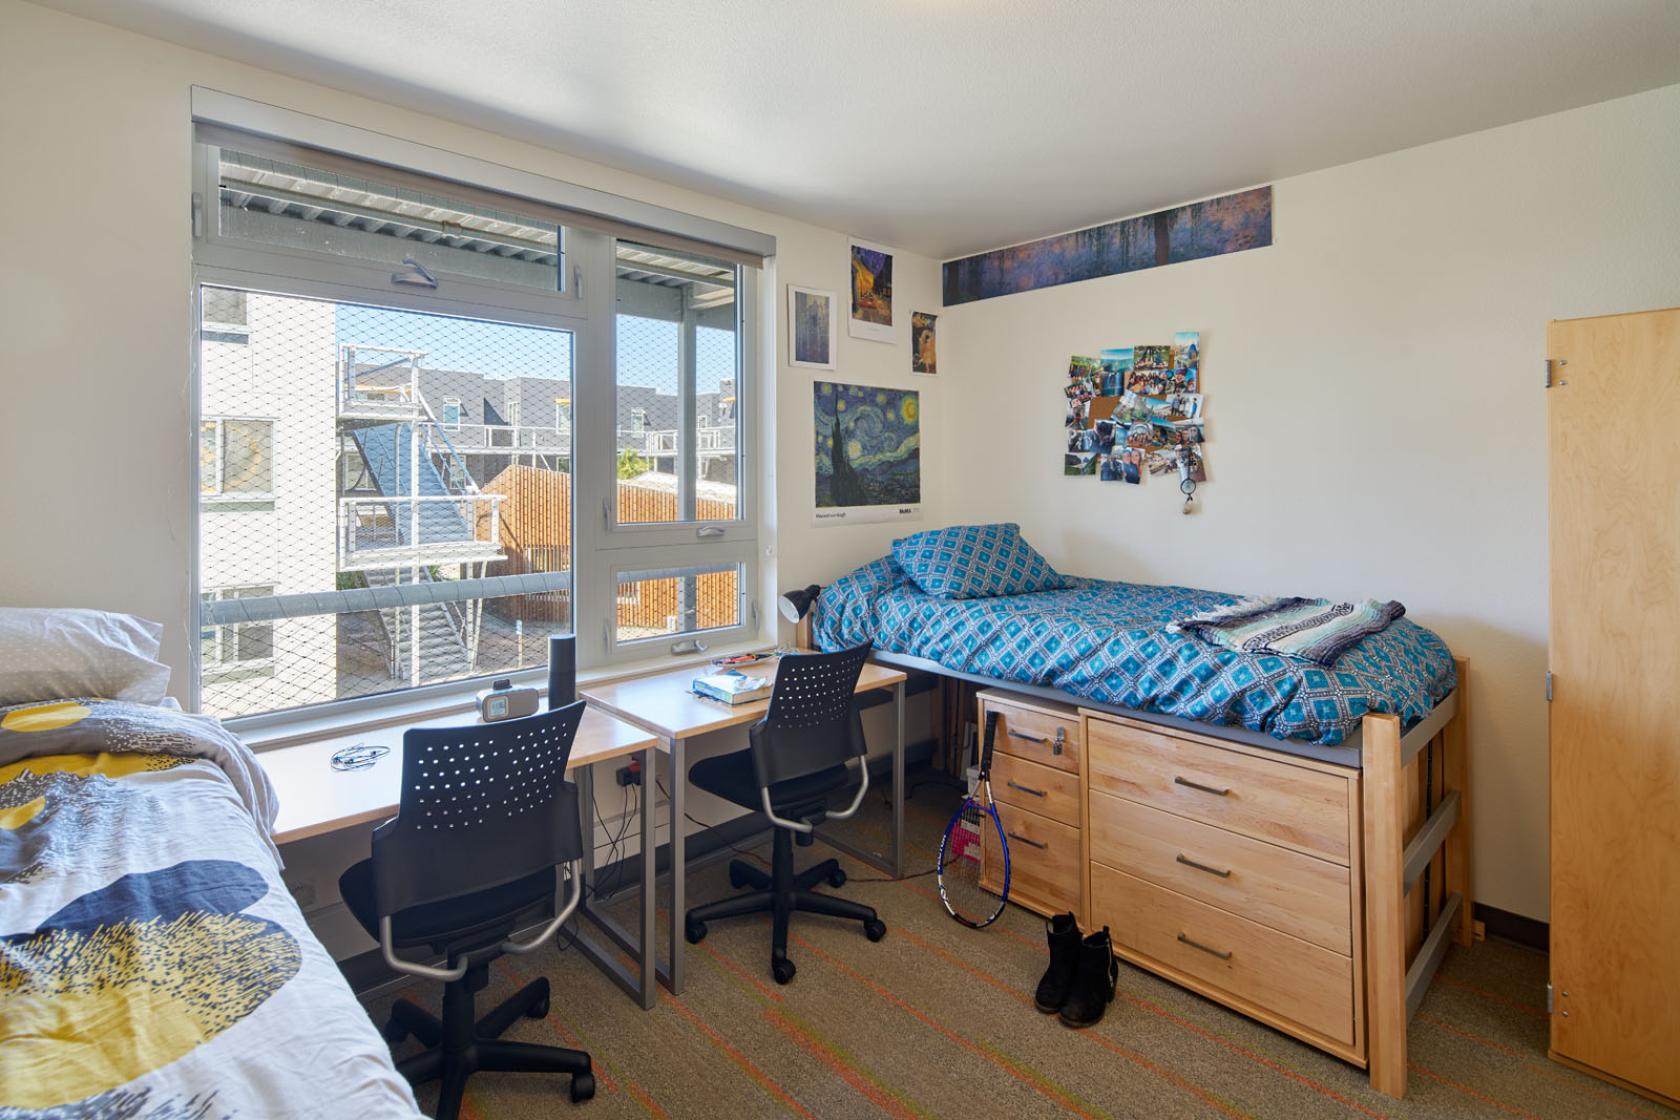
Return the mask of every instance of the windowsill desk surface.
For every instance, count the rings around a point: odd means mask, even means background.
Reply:
[[[410,726],[451,726],[470,722],[457,717],[407,725],[385,726],[262,751],[257,757],[278,794],[280,805],[273,832],[274,842],[279,845],[396,816],[400,800],[403,732]],[[635,754],[657,745],[650,733],[593,707],[586,707],[568,764],[569,775],[582,766]],[[332,755],[343,748],[362,744],[388,747],[390,752],[365,769],[338,771],[331,766]]]

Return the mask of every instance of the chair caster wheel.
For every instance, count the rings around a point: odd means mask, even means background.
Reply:
[[[580,1103],[592,1099],[595,1094],[595,1080],[592,1073],[581,1073],[573,1077],[570,1088],[570,1096],[573,1103]]]
[[[685,938],[691,944],[697,944],[707,935],[707,926],[703,921],[685,920]]]
[[[847,875],[844,869],[837,867],[834,871],[829,874],[826,881],[831,888],[837,889],[843,886],[847,880]]]
[[[869,941],[877,943],[887,935],[887,925],[878,919],[864,922],[864,931]]]
[[[386,1042],[393,1047],[405,1041],[409,1037],[410,1031],[399,1021],[393,1016],[381,1027],[381,1033]]]
[[[791,960],[784,958],[772,959],[772,974],[778,984],[786,985],[791,982],[796,973],[796,967]]]

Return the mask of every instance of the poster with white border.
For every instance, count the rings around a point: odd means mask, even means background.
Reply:
[[[920,520],[922,503],[920,451],[920,393],[916,390],[845,384],[820,380],[813,383],[814,429],[814,527],[853,523]]]
[[[850,280],[848,333],[852,337],[890,343],[894,341],[893,274],[894,250],[853,238],[848,243]]]

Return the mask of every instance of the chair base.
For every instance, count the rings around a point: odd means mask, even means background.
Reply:
[[[593,1097],[595,1089],[590,1056],[583,1051],[500,1040],[499,1036],[521,1017],[543,1018],[549,1010],[550,989],[547,977],[534,980],[475,1022],[473,995],[488,983],[488,964],[476,964],[459,980],[445,985],[443,1018],[435,1017],[407,999],[396,1000],[383,1033],[393,1046],[412,1034],[429,1048],[397,1063],[398,1071],[413,1084],[441,1079],[442,1085],[435,1115],[438,1120],[456,1120],[468,1076],[481,1071],[571,1073],[570,1095],[574,1104]]]
[[[742,861],[735,860],[728,865],[731,886],[753,888],[750,892],[689,909],[685,916],[685,934],[690,943],[698,943],[706,934],[708,921],[764,912],[773,914],[771,972],[778,983],[785,984],[792,980],[797,969],[786,953],[791,914],[795,912],[813,913],[861,922],[870,941],[880,941],[887,931],[872,907],[812,891],[821,882],[837,888],[845,882],[845,873],[836,859],[825,860],[801,873],[792,872],[792,837],[786,830],[776,829],[773,845],[772,871],[768,874]]]

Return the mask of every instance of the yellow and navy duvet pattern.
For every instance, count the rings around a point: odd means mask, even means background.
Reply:
[[[0,708],[0,1120],[178,1120],[220,1117],[416,1116],[412,1095],[389,1063],[386,1048],[282,886],[267,830],[275,806],[265,778],[246,748],[212,721],[162,709],[95,700]]]

